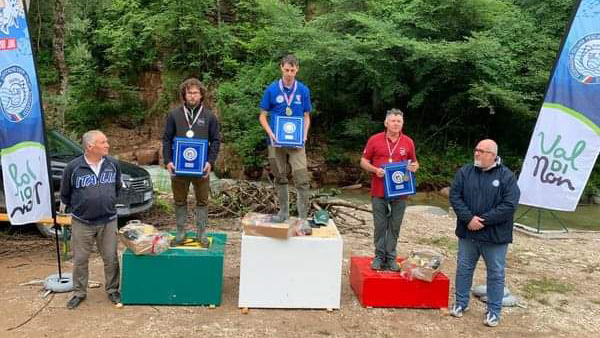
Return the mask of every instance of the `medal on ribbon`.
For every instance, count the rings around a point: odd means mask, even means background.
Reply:
[[[184,105],[183,107],[184,113],[189,129],[185,134],[185,136],[189,138],[193,138],[195,135],[194,130],[193,132],[192,127],[196,122],[201,114],[202,110],[203,110],[203,106],[201,105],[195,117],[191,123],[190,122],[190,116],[192,115],[192,111],[188,110],[186,106]]]
[[[399,137],[397,141],[393,148],[390,148],[390,145],[388,140],[387,135],[385,135],[386,145],[387,145],[389,157],[388,162],[391,163],[393,162],[393,154],[397,146],[400,142],[399,143],[400,138]]]
[[[287,106],[285,110],[285,114],[288,116],[292,116],[293,112],[291,106],[294,95],[297,89],[297,81],[294,81],[294,83],[291,94],[289,96],[285,93],[283,85],[283,82],[280,78],[279,83],[279,87]]]

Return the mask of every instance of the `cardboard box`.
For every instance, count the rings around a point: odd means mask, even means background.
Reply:
[[[298,218],[292,217],[284,223],[275,223],[271,222],[272,215],[250,212],[245,215],[241,222],[245,235],[270,237],[284,239],[294,235],[295,227],[300,220]]]

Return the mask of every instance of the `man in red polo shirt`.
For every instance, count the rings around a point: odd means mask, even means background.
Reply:
[[[385,172],[382,166],[387,163],[406,161],[410,160],[409,171],[415,172],[419,169],[419,164],[416,158],[415,149],[412,139],[402,133],[403,121],[403,111],[393,108],[387,112],[384,123],[385,131],[373,135],[368,141],[363,153],[360,164],[363,169],[371,173],[371,185],[372,207],[374,222],[374,235],[375,257],[370,268],[377,270],[384,270],[399,271],[400,269],[396,261],[396,245],[406,206],[406,197],[384,200],[384,179]]]

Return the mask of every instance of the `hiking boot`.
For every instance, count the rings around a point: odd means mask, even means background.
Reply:
[[[278,214],[272,216],[271,222],[278,223],[282,223],[286,221],[289,217],[289,207],[288,188],[288,184],[277,184],[276,187],[279,205],[279,210]]]
[[[120,293],[117,291],[108,294],[108,298],[113,304],[117,304],[120,303]]]
[[[378,257],[375,257],[372,262],[371,267],[372,270],[378,270],[376,271],[382,270],[384,269],[384,265],[385,265],[382,258]]]
[[[499,317],[495,314],[492,313],[488,311],[488,312],[485,313],[484,318],[484,322],[483,320],[484,325],[491,327],[495,327],[498,325],[499,321]]]
[[[450,311],[450,314],[451,316],[459,318],[463,316],[464,312],[465,312],[469,310],[469,307],[463,307],[459,305],[456,304],[455,303]]]
[[[209,241],[205,232],[208,222],[208,210],[206,206],[201,206],[196,208],[197,223],[196,224],[197,229],[196,234],[196,240],[202,247],[207,248],[209,245]]]
[[[171,245],[177,246],[183,244],[185,240],[186,235],[185,230],[187,219],[187,206],[175,206],[176,220],[176,236],[173,244]]]
[[[392,260],[388,260],[388,261],[385,268],[387,270],[395,272],[400,272],[401,270],[401,269],[397,263],[398,262],[394,259]]]
[[[66,306],[69,309],[73,309],[77,308],[80,304],[85,298],[86,297],[73,296],[68,302]]]

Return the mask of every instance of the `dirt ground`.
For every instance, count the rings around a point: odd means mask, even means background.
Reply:
[[[595,336],[600,333],[600,257],[597,253],[600,242],[599,234],[572,234],[562,239],[537,238],[515,232],[515,242],[509,248],[506,278],[509,289],[520,298],[522,307],[505,308],[500,325],[494,329],[482,325],[484,303],[472,299],[470,311],[461,319],[450,317],[440,310],[362,308],[349,285],[348,268],[350,255],[369,255],[372,251],[372,225],[367,225],[369,235],[350,233],[343,234],[344,250],[341,309],[330,312],[323,310],[295,310],[251,309],[249,314],[242,314],[237,306],[239,276],[240,234],[237,222],[225,220],[213,226],[213,230],[228,233],[225,261],[222,305],[216,308],[179,306],[126,306],[119,310],[108,301],[102,287],[90,289],[86,300],[75,311],[64,308],[70,294],[53,294],[44,299],[39,286],[23,286],[19,284],[43,278],[57,271],[54,241],[42,238],[32,231],[23,234],[3,231],[0,235],[0,305],[0,337],[187,337],[200,336],[223,337],[400,337],[414,336],[433,337],[549,337],[580,337]],[[397,250],[404,256],[412,250],[428,248],[440,250],[446,256],[442,270],[453,280],[455,272],[456,246],[453,220],[446,216],[437,216],[413,209],[406,214]],[[96,253],[90,263],[91,280],[103,282],[102,261]],[[484,283],[485,272],[481,260],[475,276],[475,284]],[[63,271],[71,272],[71,262],[63,262]]]

